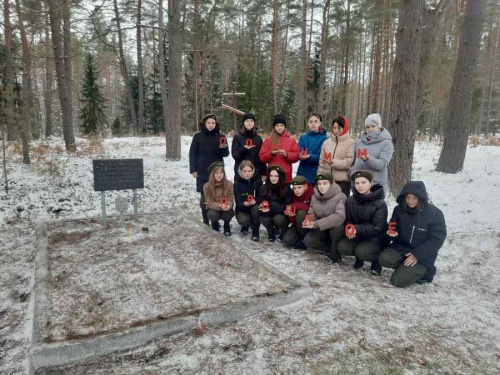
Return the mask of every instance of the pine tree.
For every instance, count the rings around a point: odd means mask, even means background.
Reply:
[[[85,102],[84,107],[82,108],[80,117],[81,121],[81,129],[83,134],[88,135],[95,135],[102,130],[103,125],[106,121],[105,108],[105,99],[97,82],[98,80],[98,71],[94,60],[91,54],[86,55],[86,71],[81,94]]]

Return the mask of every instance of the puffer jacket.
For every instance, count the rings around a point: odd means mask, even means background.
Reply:
[[[270,205],[270,211],[266,213],[260,211],[260,215],[267,216],[273,216],[279,214],[283,215],[287,205],[290,205],[293,201],[293,194],[289,186],[290,185],[285,185],[285,194],[283,197],[279,197],[277,193],[276,185],[271,185],[271,194],[267,195],[265,192],[265,184],[260,189],[259,193],[258,202],[259,204],[264,201],[268,201]]]
[[[233,209],[234,203],[234,189],[232,181],[226,181],[226,185],[225,190],[222,182],[216,184],[214,192],[215,198],[211,197],[207,194],[207,190],[209,183],[207,182],[204,186],[204,191],[206,202],[206,206],[208,210],[222,211],[220,207],[219,208],[220,201],[223,197],[228,199],[228,203]]]
[[[284,132],[279,138],[279,142],[278,149],[284,149],[287,153],[287,158],[280,154],[272,154],[272,147],[270,138],[267,138],[264,142],[259,154],[260,160],[270,166],[273,165],[279,165],[284,171],[286,176],[285,180],[287,183],[291,181],[292,177],[292,164],[298,161],[299,157],[299,148],[295,139],[290,136],[286,129]]]
[[[259,199],[259,190],[263,184],[261,179],[258,173],[254,173],[251,179],[246,179],[239,172],[235,176],[234,191],[234,195],[236,207],[236,213],[243,212],[249,213],[251,209],[251,206],[244,206],[243,204],[247,199],[249,195],[253,196],[257,203]]]
[[[297,175],[305,177],[308,182],[313,183],[317,173],[322,145],[327,139],[326,130],[320,127],[317,132],[309,131],[300,137],[298,144],[300,150],[306,150],[310,157],[307,159],[300,161]]]
[[[309,210],[312,197],[314,194],[314,190],[313,186],[309,183],[306,184],[306,189],[303,195],[299,197],[294,194],[293,195],[293,201],[292,206],[296,207],[296,212],[299,212],[301,210],[306,212],[306,214]],[[289,220],[292,224],[296,222],[296,216],[288,216]],[[292,191],[293,193],[293,188]]]
[[[320,193],[317,186],[314,189],[314,196],[312,197],[309,212],[315,222],[315,228],[323,231],[331,228],[340,226],[344,224],[346,216],[345,211],[345,204],[347,199],[345,195],[338,184],[333,183],[329,190],[323,194]]]
[[[428,202],[428,195],[423,181],[410,181],[405,185],[397,199],[398,204],[394,210],[390,222],[396,223],[396,231],[398,234],[389,246],[404,255],[411,253],[417,258],[418,263],[428,268],[433,268],[439,250],[442,246],[447,236],[447,231],[443,212],[433,205]],[[418,197],[420,205],[420,210],[416,207],[412,209],[405,202],[406,195],[410,193]]]

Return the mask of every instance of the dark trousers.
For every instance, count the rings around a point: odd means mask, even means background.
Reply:
[[[344,236],[344,229],[343,225],[338,227],[334,227],[327,230],[322,231],[318,229],[309,230],[304,239],[306,246],[310,248],[325,252],[325,254],[329,254],[330,257],[334,259],[339,259],[340,255],[338,252],[338,244]]]
[[[340,187],[342,191],[346,196],[347,197],[349,197],[351,193],[351,182],[349,181],[340,181],[336,182]]]
[[[282,214],[277,214],[273,216],[261,216],[259,217],[260,221],[264,226],[267,230],[269,234],[274,234],[275,229],[274,228],[276,227],[283,230],[287,228],[288,224],[288,220],[286,216]]]
[[[204,192],[201,192],[200,199],[200,209],[201,207],[203,221],[208,222],[209,219],[207,215],[207,210],[205,201],[205,197]]]
[[[307,213],[306,211],[300,210],[296,214],[296,218],[295,223],[290,226],[285,235],[283,241],[287,246],[291,246],[298,242],[299,240],[303,240],[308,231],[308,230],[302,227],[302,224]]]
[[[359,259],[365,261],[372,261],[378,258],[383,249],[375,242],[371,241],[367,241],[359,242],[356,238],[352,239],[345,238],[340,241],[338,245],[338,249],[339,253],[343,256],[354,256]]]
[[[397,287],[406,287],[420,280],[427,272],[427,268],[421,265],[417,264],[413,266],[405,266],[404,263],[405,257],[401,253],[391,248],[389,248],[381,253],[379,261],[382,266],[388,268],[393,268],[394,270],[390,280],[391,284]]]
[[[243,227],[256,226],[260,226],[259,213],[259,211],[258,204],[256,204],[251,207],[250,212],[251,213],[245,212],[239,212],[236,216],[238,223]]]
[[[234,212],[232,209],[228,211],[218,211],[209,209],[207,212],[208,217],[212,223],[217,223],[221,220],[225,221],[223,222],[225,223],[229,223],[233,217],[234,216]]]

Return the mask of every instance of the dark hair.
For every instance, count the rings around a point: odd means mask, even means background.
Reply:
[[[239,132],[240,134],[244,135],[247,131],[247,130],[244,125],[245,124],[243,124],[240,129]],[[250,132],[254,135],[258,134],[257,133],[257,129],[256,129],[257,127],[254,121],[254,126]]]
[[[285,186],[285,178],[283,174],[278,172],[277,170],[272,170],[267,173],[265,184],[264,187],[264,194],[267,196],[271,196],[271,186],[273,185],[270,180],[270,175],[272,171],[276,171],[278,173],[279,179],[276,185],[277,185],[277,189],[276,190],[279,197],[282,198],[284,197],[286,193]]]
[[[324,121],[322,120],[322,116],[320,114],[313,112],[314,113],[309,113],[307,116],[306,121],[308,121],[310,117],[317,117],[320,121],[320,122]]]

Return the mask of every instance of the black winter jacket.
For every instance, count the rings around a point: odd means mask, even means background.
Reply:
[[[263,141],[259,134],[254,134],[251,132],[246,131],[244,134],[238,133],[234,136],[231,149],[231,153],[235,161],[234,169],[237,176],[238,172],[241,161],[248,160],[252,162],[257,172],[261,176],[266,175],[266,165],[262,163],[259,157],[259,153],[263,143]],[[245,148],[246,143],[247,139],[251,139],[255,147],[248,149]]]
[[[276,185],[271,185],[271,194],[266,196],[265,191],[265,184],[260,188],[259,197],[259,205],[263,201],[268,201],[270,204],[270,211],[266,213],[260,211],[260,215],[267,216],[273,216],[279,214],[283,215],[287,205],[293,204],[293,193],[289,186],[290,185],[285,185],[285,197],[279,197],[276,191]]]
[[[386,236],[388,211],[386,203],[384,199],[384,194],[383,187],[376,183],[372,188],[372,193],[366,196],[361,196],[354,187],[353,194],[347,199],[346,206],[346,224],[354,224],[356,231],[356,237],[360,242],[367,241],[373,241],[383,247],[389,245]]]
[[[242,177],[238,172],[235,176],[234,191],[234,195],[236,206],[236,213],[243,212],[249,213],[251,209],[251,206],[244,206],[243,204],[247,199],[248,195],[252,195],[257,203],[255,204],[259,204],[259,190],[263,184],[261,179],[258,173],[254,174],[251,179],[246,179]]]
[[[223,157],[227,157],[229,154],[229,147],[220,148],[220,138],[225,137],[225,135],[220,132],[219,124],[217,123],[215,128],[211,131],[206,128],[205,124],[200,124],[200,131],[194,135],[189,152],[190,166],[190,173],[198,172],[197,183],[197,192],[203,192],[203,187],[209,178],[208,168],[214,161],[223,161]]]
[[[405,186],[397,199],[398,204],[395,208],[390,222],[396,222],[397,237],[393,238],[390,247],[400,252],[403,256],[408,253],[412,253],[417,259],[418,263],[428,268],[433,268],[439,250],[442,246],[446,238],[447,234],[445,219],[442,211],[428,202],[428,196],[424,183],[420,181],[410,181]],[[406,204],[405,199],[406,195],[411,193],[418,197],[421,205],[420,210],[417,207],[412,209]]]

